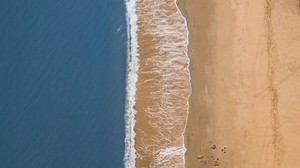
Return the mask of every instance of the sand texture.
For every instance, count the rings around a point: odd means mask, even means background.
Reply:
[[[187,128],[185,134],[185,143],[187,148],[186,157],[186,168],[193,168],[200,167],[207,168],[215,167],[228,168],[299,168],[300,144],[300,11],[299,0],[181,0],[177,2],[187,19],[189,30],[189,51],[192,86],[192,94],[189,101],[190,107]]]

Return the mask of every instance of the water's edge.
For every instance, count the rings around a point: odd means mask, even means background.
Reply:
[[[139,54],[138,53],[138,40],[137,33],[138,29],[137,20],[138,18],[136,12],[136,5],[135,0],[125,0],[126,7],[127,11],[127,22],[128,44],[127,62],[126,87],[126,93],[125,116],[124,115],[125,122],[125,144],[124,163],[124,167],[129,168],[135,168],[136,151],[134,146],[135,144],[135,137],[136,133],[134,131],[135,123],[136,123],[135,119],[136,111],[134,107],[136,102],[136,92],[137,88],[136,85],[138,78],[138,71],[139,67],[138,58]]]
[[[177,4],[177,1],[179,0],[174,0],[176,7],[184,21],[185,27],[185,31],[186,47],[186,53],[185,53],[188,60],[187,65],[188,63],[187,67],[189,80],[189,94],[187,98],[187,110],[186,121],[182,135],[181,135],[184,141],[183,142],[183,147],[185,151],[184,152],[183,158],[184,162],[184,168],[185,166],[185,153],[187,149],[186,150],[185,143],[185,138],[184,136],[186,131],[188,119],[189,113],[189,99],[192,93],[191,77],[190,68],[190,59],[188,55],[189,36],[189,32],[187,20],[182,13]]]

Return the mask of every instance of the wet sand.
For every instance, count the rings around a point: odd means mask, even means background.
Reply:
[[[183,134],[186,125],[188,110],[188,98],[190,94],[190,87],[187,51],[187,39],[186,26],[184,23],[184,19],[173,0],[156,1],[150,0],[141,0],[137,2],[137,10],[139,30],[138,31],[139,53],[139,67],[136,97],[136,123],[135,128],[136,136],[135,140],[136,156],[136,167],[141,168],[179,168],[184,167],[184,157],[185,151]]]
[[[298,0],[195,0],[179,0],[178,4],[188,22],[189,32],[189,56],[191,60],[190,68],[192,83],[192,94],[189,101],[190,108],[187,126],[185,133],[185,143],[187,148],[186,157],[186,168],[200,167],[245,168],[300,168],[300,163],[297,159],[300,155],[300,8]]]

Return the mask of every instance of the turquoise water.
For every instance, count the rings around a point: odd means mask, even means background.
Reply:
[[[123,167],[124,143],[124,107],[127,42],[125,9],[124,0],[51,0],[46,1],[28,0],[0,0],[0,167],[7,168],[116,168]]]

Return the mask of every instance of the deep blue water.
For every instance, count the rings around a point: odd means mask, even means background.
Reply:
[[[125,80],[127,43],[125,9],[124,0],[0,0],[0,168],[116,168],[123,167],[124,141],[124,123],[123,118],[124,110]]]

